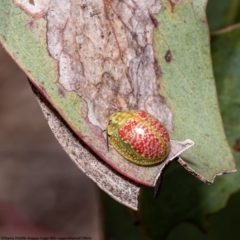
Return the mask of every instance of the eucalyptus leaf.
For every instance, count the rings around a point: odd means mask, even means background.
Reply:
[[[131,5],[121,2],[90,1],[86,3],[77,1],[64,2],[55,0],[35,1],[34,4],[28,1],[13,0],[15,1],[1,1],[0,12],[1,23],[0,28],[0,40],[3,45],[24,71],[32,82],[62,117],[76,134],[99,156],[114,169],[123,175],[141,184],[154,186],[162,168],[161,164],[146,168],[132,163],[123,158],[112,146],[108,146],[105,132],[109,117],[112,112],[129,109],[140,109],[147,110],[162,120],[168,129],[172,128],[171,119],[171,113],[163,98],[158,94],[158,86],[155,81],[157,77],[157,72],[152,45],[154,25],[153,15],[161,10],[161,4],[156,0],[152,3],[146,0],[141,3]],[[139,24],[132,21],[126,26],[126,17],[135,19]]]
[[[208,181],[212,182],[216,175],[223,173],[230,172],[235,170],[235,163],[226,139],[219,110],[215,84],[212,69],[209,41],[209,35],[205,11],[206,0],[192,1],[180,1],[175,5],[171,3],[173,1],[162,0],[162,10],[158,15],[157,19],[159,23],[158,31],[155,31],[155,42],[154,49],[161,68],[161,75],[160,79],[163,87],[160,90],[161,95],[164,96],[173,114],[173,124],[174,128],[171,134],[171,139],[175,139],[179,141],[187,137],[195,142],[195,146],[182,154],[181,156],[188,166]]]
[[[146,1],[133,6],[115,2],[105,3],[106,8],[104,11],[100,3],[93,8],[91,1],[88,5],[73,1],[64,6],[63,2],[56,4],[55,0],[32,3],[25,1],[15,0],[11,2],[2,1],[0,15],[2,21],[0,29],[0,39],[4,46],[25,72],[33,83],[60,114],[78,136],[85,142],[103,159],[112,167],[124,175],[142,184],[153,186],[159,176],[162,169],[161,165],[146,168],[132,164],[121,157],[112,147],[108,150],[105,136],[103,132],[107,117],[113,110],[129,107],[145,108],[150,112],[157,115],[163,121],[170,132],[172,138],[181,141],[190,138],[196,143],[194,148],[181,155],[191,172],[195,172],[208,182],[213,180],[216,175],[235,170],[235,164],[225,138],[219,113],[214,82],[211,69],[208,40],[208,32],[204,13],[205,1],[192,2],[188,1],[166,1],[150,3]],[[129,39],[123,40],[129,30],[136,31],[136,39]],[[126,16],[136,19],[139,23],[136,28],[126,21]],[[140,32],[148,26],[148,34],[145,33],[145,40]],[[76,21],[76,9],[81,12],[80,20]],[[103,25],[97,16],[101,16],[107,22]],[[152,48],[152,32],[155,27],[154,44]],[[115,68],[109,68],[108,63],[116,64]],[[130,80],[125,76],[131,76],[132,86],[128,86]],[[131,54],[125,48],[125,44],[131,48]],[[121,82],[121,86],[113,79],[117,77]],[[112,17],[106,19],[105,10]],[[149,84],[153,80],[158,80],[158,84]],[[102,83],[92,83],[99,78]],[[96,49],[92,49],[89,37]],[[115,57],[121,52],[121,60]],[[93,61],[96,65],[94,70],[91,65]],[[102,57],[106,57],[107,61],[102,62]],[[156,94],[160,85],[160,95]],[[152,14],[158,14],[156,20]],[[159,80],[157,73],[161,70]],[[147,79],[148,88],[144,85]],[[183,31],[175,31],[176,27]],[[95,27],[98,32],[92,32]],[[144,9],[149,6],[148,12]],[[102,66],[104,69],[95,69]],[[131,61],[127,61],[131,55]],[[146,15],[137,14],[138,12]]]

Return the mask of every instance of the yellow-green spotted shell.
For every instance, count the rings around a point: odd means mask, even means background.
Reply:
[[[107,128],[107,132],[109,139],[110,144],[125,158],[133,163],[146,166],[156,164],[162,162],[166,158],[169,153],[170,147],[170,142],[169,135],[166,129],[162,123],[158,119],[146,112],[141,110],[129,110],[115,113],[111,115],[109,119]]]

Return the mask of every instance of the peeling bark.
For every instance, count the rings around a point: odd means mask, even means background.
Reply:
[[[88,108],[88,121],[92,124],[101,128],[105,129],[108,117],[113,112],[130,109],[140,109],[145,110],[162,121],[169,131],[172,129],[172,115],[170,110],[163,99],[159,94],[157,80],[157,72],[152,44],[153,44],[153,31],[155,26],[152,15],[160,11],[160,4],[159,0],[143,1],[124,0],[102,1],[86,0],[78,1],[62,0],[64,1],[51,0],[47,14],[48,26],[47,34],[48,38],[48,46],[51,56],[59,62],[59,83],[68,91],[74,91],[85,100]]]

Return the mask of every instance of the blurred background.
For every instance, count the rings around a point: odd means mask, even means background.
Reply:
[[[94,183],[81,172],[65,153],[56,140],[50,130],[37,102],[28,82],[24,74],[7,54],[1,46],[0,48],[0,164],[0,236],[83,236],[92,237],[92,239],[101,239],[101,226],[99,198],[99,193]]]

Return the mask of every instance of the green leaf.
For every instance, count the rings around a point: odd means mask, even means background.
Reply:
[[[238,67],[240,56],[240,28],[238,27],[230,31],[224,31],[216,35],[212,36],[212,55],[214,66],[214,74],[216,78],[217,92],[218,90],[219,103],[221,107],[221,112],[223,120],[225,127],[226,134],[231,147],[235,145],[236,141],[240,136],[239,113],[240,115],[240,97],[239,93],[240,89],[240,72]]]
[[[170,107],[173,114],[173,124],[172,139],[177,140],[193,139],[196,144],[194,148],[183,156],[189,166],[208,180],[212,181],[216,174],[233,170],[235,165],[225,138],[215,94],[215,87],[212,75],[209,53],[208,34],[204,13],[205,1],[179,1],[175,6],[173,1],[162,0],[163,7],[158,15],[159,26],[155,30],[155,37],[154,52],[160,66],[161,72],[160,92],[165,98],[157,108],[157,110]],[[52,6],[52,10],[45,15],[41,13],[31,15],[13,3],[18,1],[5,1],[1,0],[0,5],[0,40],[27,75],[67,122],[77,135],[81,138],[98,154],[107,162],[123,174],[143,184],[152,185],[154,177],[158,171],[158,167],[146,168],[133,165],[122,158],[112,148],[108,151],[105,138],[101,128],[97,125],[91,124],[89,116],[89,106],[81,95],[91,92],[87,84],[86,91],[78,92],[78,84],[73,90],[66,84],[60,83],[60,77],[68,77],[68,75],[60,74],[65,68],[58,63],[57,54],[53,54],[49,49],[50,34],[56,37],[60,26],[54,26],[55,22],[48,23],[50,15],[61,25],[60,15],[53,15],[60,5]],[[149,62],[156,67],[153,60],[149,60],[151,53],[149,43],[141,53],[144,57],[139,67],[147,65],[140,74],[149,81],[154,80],[155,74],[148,66]],[[80,38],[67,34],[78,27],[71,26],[63,37],[64,45],[63,52],[68,50],[74,54],[77,50],[73,47],[74,39],[79,41],[76,47],[81,53],[78,57],[84,55]],[[122,98],[114,98],[116,94],[113,90],[113,99],[107,99],[98,111],[97,117],[101,115],[104,110],[111,111],[121,108],[114,105],[115,100],[126,107]],[[97,86],[97,91],[101,88],[103,96],[110,88],[119,89],[118,85],[114,86],[115,80],[108,85],[108,76],[105,76],[106,88],[102,90],[102,81]],[[123,23],[118,22],[118,18],[112,18],[111,23],[117,22],[114,29],[121,34]],[[85,71],[96,72],[92,64],[97,56],[89,54],[91,63]],[[111,8],[116,7],[105,1],[108,13],[115,13]],[[106,45],[113,47],[114,51],[105,51],[104,55],[110,53],[114,55],[119,46],[113,45]],[[107,57],[106,65],[111,69],[120,69],[113,64],[107,65],[111,59]],[[98,34],[88,24],[89,28],[83,28],[90,34]],[[154,105],[158,97],[156,93],[152,101],[146,102],[149,106]],[[90,13],[90,17],[98,16],[99,12]],[[158,7],[156,2],[152,11],[157,12]],[[141,92],[138,96],[140,100],[145,97]],[[71,14],[73,14],[72,22],[76,13],[73,8]],[[151,24],[157,25],[153,17]],[[72,69],[78,65],[73,61]],[[61,33],[67,26],[63,24]],[[127,56],[136,54],[130,51]],[[81,9],[86,9],[86,6],[81,6]],[[118,77],[122,82],[124,77]],[[146,90],[145,84],[141,89]],[[102,118],[106,124],[107,119]],[[141,3],[147,4],[148,0]],[[113,33],[108,31],[109,36]],[[142,50],[139,46],[138,51]],[[55,31],[49,31],[55,28]],[[86,55],[87,59],[89,51]]]
[[[239,206],[240,196],[240,192],[232,196],[227,206],[223,210],[218,213],[214,214],[213,216],[209,216],[208,230],[205,233],[200,231],[197,227],[189,223],[182,223],[171,232],[167,239],[168,240],[179,240],[179,238],[183,239],[206,240],[223,240],[228,239],[230,235],[232,240],[238,240],[240,237],[239,227],[240,217],[240,210]]]
[[[199,228],[198,230],[198,227],[193,225],[194,224],[188,223],[183,223],[178,226],[171,232],[167,238],[167,240],[177,240],[180,238],[192,239],[197,240],[208,240],[208,237],[203,233],[205,232],[201,232]]]
[[[209,34],[204,11],[205,11],[206,0],[192,1],[180,1],[180,3],[174,6],[167,0],[162,0],[162,9],[158,16],[159,25],[158,29],[155,33],[155,52],[161,68],[161,81],[162,85],[160,92],[165,98],[173,113],[173,122],[174,130],[171,135],[171,139],[181,140],[189,138],[195,142],[195,146],[190,149],[181,155],[187,164],[198,173],[209,181],[213,181],[214,177],[219,173],[231,171],[235,169],[235,163],[226,139],[219,110],[214,79],[212,71],[209,44]]]
[[[210,0],[208,1],[207,10],[207,14],[209,25],[211,31],[215,31],[229,26],[236,23],[240,20],[240,16],[239,12],[240,8],[240,1],[238,0],[227,0],[229,1],[221,0],[217,0],[219,1],[214,0]]]
[[[136,42],[129,42],[133,45],[131,51],[125,40],[127,28],[123,31],[124,25],[124,17],[120,20],[114,18],[110,24],[100,0],[96,6],[97,14],[91,12],[93,2],[80,6],[77,1],[72,1],[66,7],[63,3],[56,5],[49,3],[40,11],[31,13],[30,9],[38,9],[38,5],[32,5],[26,2],[22,5],[20,0],[13,1],[0,1],[0,17],[2,21],[0,25],[0,40],[3,45],[25,72],[33,83],[58,112],[72,129],[87,145],[113,168],[122,174],[139,183],[150,186],[154,185],[157,177],[162,169],[161,165],[146,167],[135,165],[125,159],[112,147],[108,149],[105,130],[108,122],[109,115],[114,111],[131,108],[138,108],[137,102],[158,110],[163,105],[167,108],[157,93],[157,87],[155,80],[154,58],[150,44],[145,43],[145,47],[139,46],[135,49]],[[148,91],[144,83],[137,79],[142,79],[146,81],[153,81],[153,91]],[[110,16],[117,16],[112,8],[118,6],[105,3],[109,8],[107,11]],[[119,50],[118,41],[123,41],[128,49]],[[76,22],[75,11],[85,11],[80,17]],[[102,23],[98,18],[99,13],[107,23],[102,27]],[[146,97],[145,90],[151,95],[142,103],[139,99]],[[123,4],[126,14],[131,13],[129,6]],[[159,8],[160,4],[156,2],[152,11]],[[96,38],[94,47],[90,44],[95,40],[89,41],[91,37]],[[149,13],[146,20],[153,25]],[[131,83],[136,81],[134,88],[129,90]],[[127,74],[129,63],[133,67]],[[138,11],[144,11],[141,7],[137,5]],[[132,62],[128,63],[129,56],[133,58]],[[142,43],[140,30],[139,41]],[[116,57],[118,50],[121,57]],[[140,24],[143,28],[149,25]],[[127,62],[122,63],[124,56]],[[138,58],[139,51],[142,59]],[[148,61],[149,56],[154,59]],[[133,75],[129,81],[129,74]],[[141,76],[135,79],[136,74]],[[13,3],[18,2],[18,7]],[[119,35],[123,38],[116,39]],[[64,14],[65,10],[70,12]],[[136,90],[138,96],[134,95]],[[112,34],[118,31],[119,34]],[[101,46],[100,41],[104,41]],[[161,105],[156,105],[159,101]],[[148,1],[144,3],[149,5]],[[99,37],[99,31],[102,32]]]

